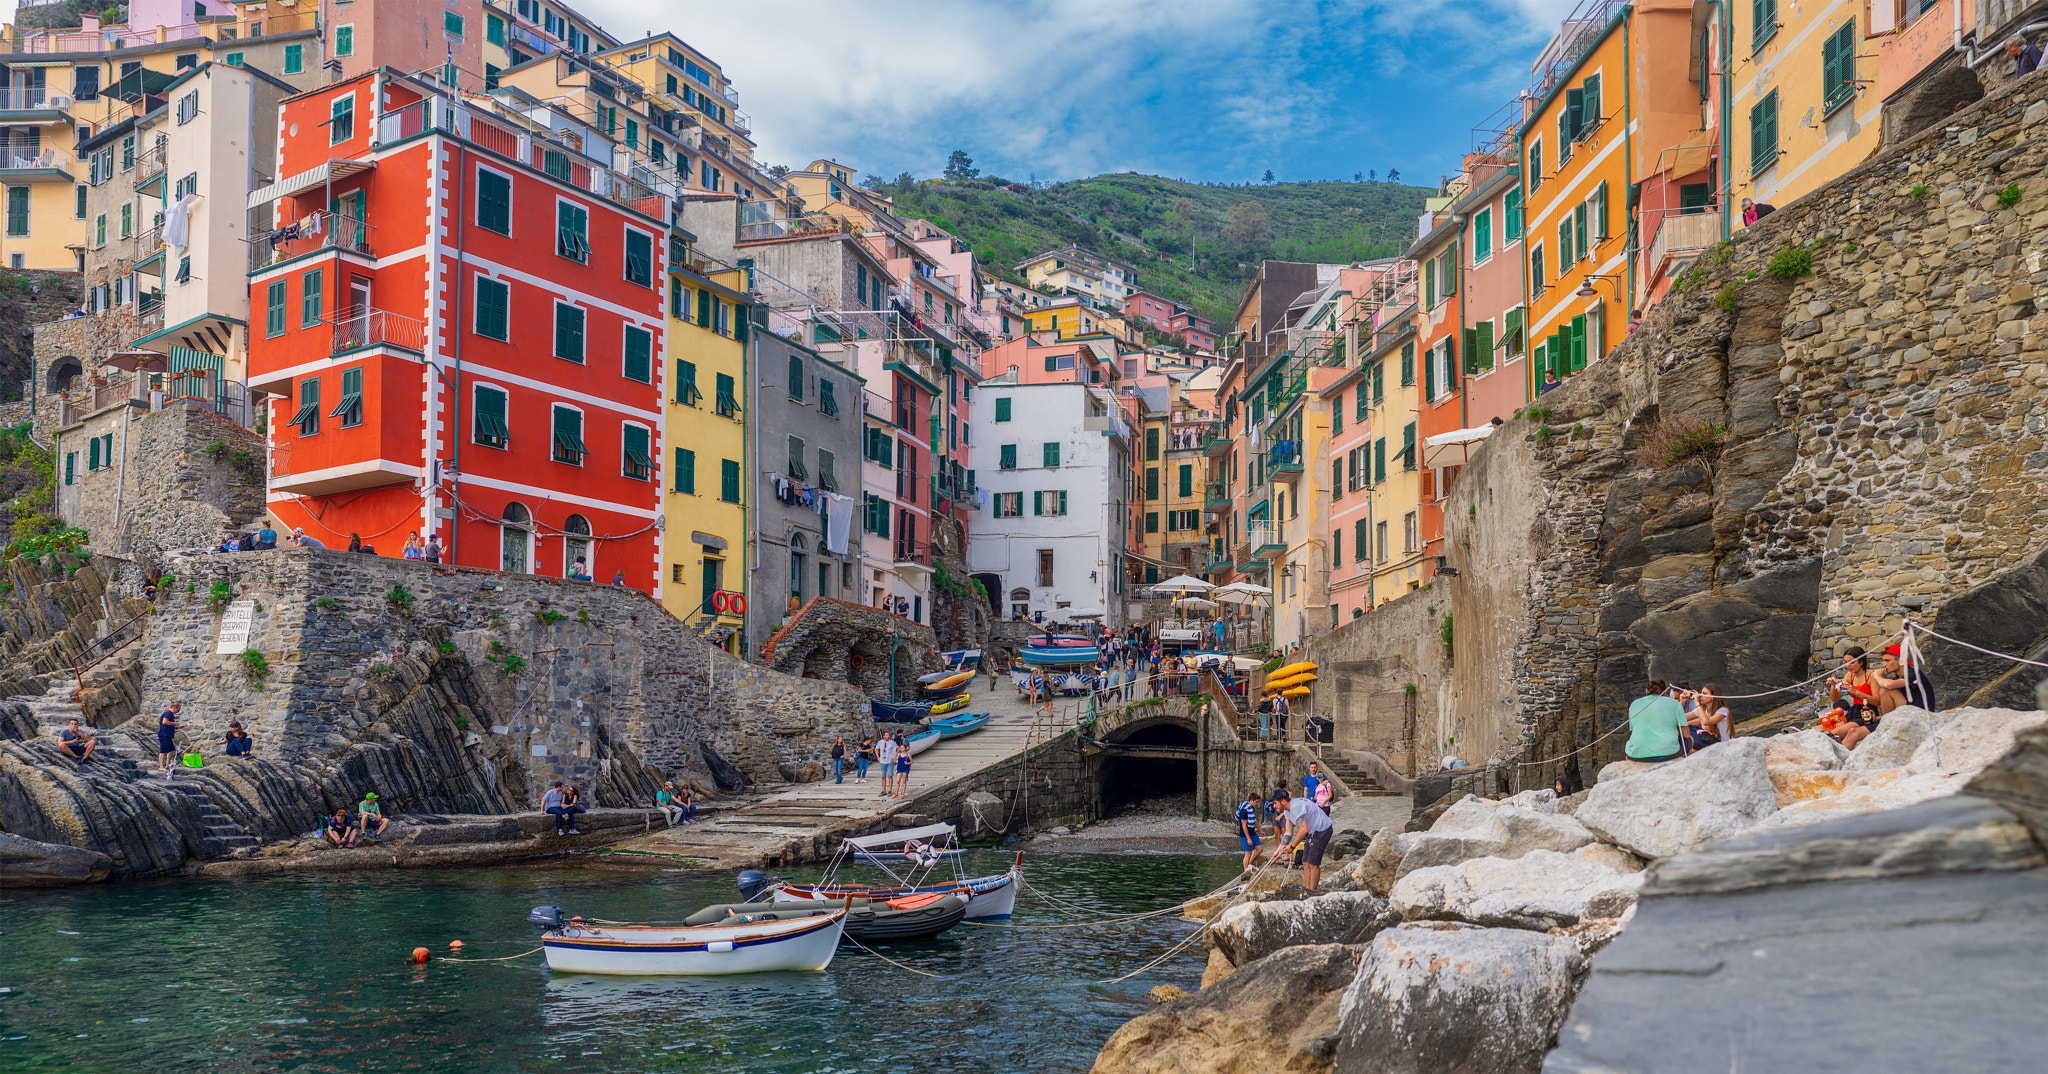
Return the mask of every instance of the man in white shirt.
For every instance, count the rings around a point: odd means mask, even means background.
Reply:
[[[1274,856],[1274,861],[1283,861],[1297,847],[1304,848],[1303,863],[1304,886],[1311,891],[1317,890],[1324,853],[1333,832],[1333,825],[1327,814],[1309,798],[1292,798],[1283,786],[1274,792],[1275,800],[1283,804],[1287,820],[1286,831],[1281,848]]]
[[[882,796],[886,797],[890,795],[893,786],[895,763],[898,751],[898,746],[893,734],[885,734],[878,745],[878,761],[883,777]]]

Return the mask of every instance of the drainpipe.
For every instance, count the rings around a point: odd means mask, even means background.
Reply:
[[[1721,17],[1720,47],[1722,68],[1721,77],[1720,109],[1721,113],[1718,165],[1721,170],[1720,210],[1722,240],[1726,241],[1732,236],[1732,217],[1729,194],[1732,190],[1731,159],[1732,133],[1732,54],[1730,50],[1733,31],[1729,0],[1723,0],[1719,5]],[[1959,5],[1962,0],[1954,0]]]
[[[123,414],[121,442],[122,446],[120,463],[117,475],[117,492],[113,525],[114,539],[121,551],[126,552],[125,543],[121,541],[121,525],[125,495],[125,474],[130,420],[133,408],[124,405]],[[51,459],[56,461],[54,451]],[[141,377],[139,368],[136,376]]]
[[[1624,201],[1633,185],[1632,133],[1630,119],[1632,115],[1631,92],[1632,79],[1624,77],[1624,104],[1623,130],[1624,138],[1624,183],[1622,194]],[[1625,277],[1624,302],[1625,326],[1635,319],[1634,295],[1636,288],[1637,259],[1634,241],[1625,239],[1627,262]],[[1630,20],[1623,19],[1624,72],[1631,71]],[[1603,315],[1602,344],[1606,342],[1605,319]]]

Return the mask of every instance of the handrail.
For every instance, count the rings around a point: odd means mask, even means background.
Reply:
[[[105,636],[87,645],[70,660],[75,679],[82,693],[85,674],[98,666],[129,645],[142,638],[145,632],[137,631],[133,637],[128,638],[82,666],[78,662],[79,658],[119,636],[131,626],[149,617],[154,611],[153,607],[135,615]],[[84,713],[82,699],[79,710]]]

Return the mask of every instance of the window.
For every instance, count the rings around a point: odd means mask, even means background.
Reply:
[[[628,229],[625,238],[625,280],[641,286],[652,286],[652,257],[653,239],[645,233]]]
[[[805,452],[805,442],[800,438],[791,434],[787,439],[786,473],[791,477],[799,479],[808,478],[809,474],[804,462]]]
[[[582,308],[557,301],[554,305],[554,356],[579,363],[584,362],[584,336],[586,313]]]
[[[1180,510],[1169,512],[1168,518],[1168,531],[1192,531],[1200,528],[1199,510]]]
[[[102,455],[101,450],[102,442],[99,436],[89,438],[88,465],[88,472],[96,471],[102,468]]]
[[[1149,534],[1159,532],[1159,516],[1157,512],[1147,512],[1144,516],[1144,532]]]
[[[1403,516],[1404,552],[1411,553],[1418,551],[1418,512],[1410,511]]]
[[[588,210],[567,201],[559,201],[558,208],[557,254],[587,265],[590,252],[587,239],[588,223]]]
[[[353,55],[353,25],[343,25],[335,28],[333,41],[334,40],[335,57],[348,57]]]
[[[1144,472],[1144,498],[1149,501],[1159,499],[1159,470],[1155,467],[1147,467]]]
[[[121,206],[120,221],[120,238],[127,238],[132,237],[134,230],[133,226],[134,204],[125,203]]]
[[[199,111],[198,91],[194,90],[180,97],[177,103],[176,110],[176,124],[183,125],[189,123],[196,117]]]
[[[1387,562],[1389,557],[1388,538],[1388,524],[1384,521],[1379,521],[1375,526],[1376,560],[1381,563]]]
[[[266,337],[274,337],[281,335],[285,329],[285,312],[287,281],[280,279],[269,282],[266,292]],[[103,225],[104,215],[101,219]]]
[[[676,391],[675,401],[686,406],[695,407],[699,405],[702,395],[696,384],[697,373],[696,364],[689,361],[677,360],[675,373]]]
[[[507,393],[500,389],[479,385],[473,389],[473,439],[477,444],[503,449],[509,445],[509,433],[507,421]]]
[[[1357,392],[1353,420],[1359,424],[1368,421],[1371,390],[1371,383],[1380,380],[1384,368],[1383,363],[1373,363],[1366,377],[1362,378]]]
[[[475,305],[472,330],[478,335],[503,341],[509,341],[509,285],[505,282],[478,275],[475,286]]]
[[[1751,174],[1762,171],[1774,162],[1779,152],[1778,129],[1778,91],[1774,89],[1754,105],[1750,111],[1751,157]]]
[[[1382,437],[1375,441],[1373,447],[1374,455],[1372,480],[1375,485],[1386,480],[1386,438]]]
[[[1758,50],[1774,36],[1778,29],[1776,14],[1777,0],[1752,0],[1752,52]]]
[[[339,419],[340,426],[345,428],[363,425],[363,370],[359,367],[343,371],[341,378],[342,396],[328,416]]]
[[[622,428],[622,476],[637,480],[648,480],[651,475],[651,433],[647,427],[626,423]]]
[[[1545,286],[1544,263],[1544,251],[1542,245],[1538,243],[1531,246],[1530,259],[1530,275],[1532,287],[1540,292]]]
[[[1474,214],[1472,240],[1473,261],[1475,265],[1485,262],[1492,256],[1492,211],[1490,207],[1479,210]]]
[[[1145,434],[1145,456],[1148,461],[1156,461],[1159,457],[1159,430],[1157,426],[1147,427]]]
[[[1045,442],[1042,448],[1042,462],[1045,467],[1060,467],[1060,459],[1061,445],[1057,442]]]
[[[1417,469],[1416,449],[1416,439],[1417,425],[1414,421],[1405,425],[1403,429],[1403,446],[1401,450],[1402,470],[1407,471],[1413,471]]]
[[[1604,240],[1611,237],[1608,220],[1608,184],[1603,181],[1595,190],[1593,195],[1585,205],[1590,216],[1590,236],[1596,240]]]
[[[331,103],[330,120],[330,145],[337,145],[352,139],[355,113],[354,108],[354,96],[350,94],[335,98]]]
[[[583,458],[588,452],[582,439],[583,425],[583,414],[578,410],[565,406],[557,405],[552,408],[552,457],[555,461],[581,467]]]
[[[478,173],[477,192],[477,226],[509,236],[511,228],[511,179],[499,173],[480,169]]]
[[[651,384],[651,333],[642,328],[628,325],[623,328],[623,366],[622,375],[627,379]]]
[[[828,416],[835,416],[840,412],[836,399],[834,381],[821,375],[817,380],[819,408],[821,414]]]
[[[1063,490],[1033,491],[1034,508],[1032,513],[1036,516],[1064,516],[1067,512],[1067,492]]]
[[[320,410],[320,378],[314,377],[299,381],[299,407],[292,418],[287,424],[298,426],[299,437],[315,435],[319,430]]]
[[[1014,518],[1021,517],[1023,513],[1021,492],[995,493],[995,518]]]
[[[1332,436],[1341,434],[1344,420],[1344,402],[1343,393],[1340,392],[1332,398],[1331,409],[1331,425],[1330,432]]]
[[[486,41],[492,44],[502,46],[506,45],[505,23],[499,16],[487,14]]]
[[[557,150],[544,150],[542,158],[542,168],[543,172],[559,180],[566,182],[570,181],[572,173],[567,155]]]
[[[1415,366],[1416,350],[1413,342],[1403,344],[1401,355],[1400,384],[1404,386],[1413,385],[1415,381]]]
[[[674,464],[673,490],[679,493],[695,495],[695,453],[692,449],[677,448],[674,452],[675,459]]]
[[[1489,318],[1464,331],[1465,356],[1463,370],[1470,375],[1492,367],[1494,362],[1493,353],[1495,347],[1494,322]]]
[[[87,218],[87,192],[89,188],[87,184],[77,184],[75,194],[76,198],[74,212],[74,219],[83,220]],[[12,206],[13,190],[17,188],[10,188],[10,217],[12,213]],[[26,205],[24,204],[22,211],[25,227],[26,223]],[[23,190],[26,195],[26,188],[18,188]]]
[[[78,452],[70,452],[66,455],[64,484],[71,485],[75,483],[75,475]]]
[[[1004,444],[999,447],[999,470],[1013,470],[1017,468],[1017,444]]]
[[[1012,420],[1012,399],[1008,397],[1000,397],[995,400],[995,422],[1008,422]]]
[[[1853,16],[1823,42],[1823,114],[1830,113],[1853,98],[1857,91],[1855,57],[1856,39],[1856,25]]]
[[[1571,213],[1567,211],[1560,216],[1558,227],[1558,264],[1560,276],[1575,259],[1573,251],[1573,223]]]
[[[301,327],[311,327],[320,323],[324,313],[324,269],[312,269],[305,272],[301,278]]]
[[[23,186],[16,186],[7,188],[7,215],[6,234],[15,237],[28,236],[29,230],[30,188]]]
[[[805,375],[803,359],[800,355],[793,354],[788,358],[787,379],[787,391],[790,398],[801,403],[805,397]]]
[[[303,72],[303,44],[291,44],[285,46],[283,60],[283,73],[288,74],[294,74]],[[231,63],[239,62],[240,54],[234,54],[230,59]]]
[[[735,395],[736,383],[730,374],[719,373],[716,380],[716,410],[720,416],[738,418],[741,409]]]
[[[1184,464],[1178,467],[1178,486],[1177,497],[1182,498],[1192,497],[1193,471],[1192,465]]]
[[[1364,562],[1369,556],[1368,532],[1368,521],[1362,518],[1355,521],[1353,525],[1353,562]]]
[[[1540,189],[1543,184],[1543,162],[1542,143],[1540,138],[1530,139],[1528,153],[1528,177],[1529,189],[1534,190]]]
[[[1585,259],[1591,256],[1589,238],[1588,203],[1582,202],[1574,208],[1571,217],[1573,228],[1573,240],[1572,247],[1577,259]]]
[[[1434,257],[1423,261],[1423,290],[1424,296],[1423,309],[1431,309],[1435,307],[1437,299],[1437,261]]]
[[[737,504],[741,503],[740,494],[740,464],[734,460],[726,459],[721,461],[721,499],[726,502]]]
[[[444,32],[450,36],[461,37],[464,33],[464,16],[452,12],[444,12]]]
[[[73,97],[77,102],[97,100],[99,87],[99,68],[95,66],[79,66],[74,68],[74,78]]]

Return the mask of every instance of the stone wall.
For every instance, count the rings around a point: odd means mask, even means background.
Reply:
[[[1404,774],[1433,770],[1443,754],[1483,756],[1497,748],[1500,729],[1482,713],[1456,704],[1456,681],[1441,641],[1441,623],[1452,611],[1453,590],[1446,579],[1401,596],[1313,640],[1298,657],[1319,665],[1311,694],[1295,704],[1293,722],[1320,715],[1333,720],[1333,745],[1339,750],[1375,751]]]
[[[774,782],[825,757],[835,734],[853,734],[861,695],[843,683],[798,678],[744,663],[706,644],[637,590],[331,551],[283,550],[173,558],[177,579],[143,643],[145,712],[179,698],[209,731],[237,718],[276,756],[313,767],[330,766],[371,728],[385,707],[377,691],[411,662],[457,657],[470,669],[474,719],[466,734],[507,745],[537,781],[578,776],[600,781],[617,764],[643,764],[664,777],[715,785],[702,750],[706,745],[757,782]],[[230,598],[255,602],[249,647],[262,653],[270,671],[257,682],[245,674],[241,656],[215,654],[223,613],[209,598],[219,585]]]
[[[36,325],[59,319],[82,302],[80,279],[76,272],[0,271],[0,402],[0,424],[15,425],[26,419],[40,386],[30,384],[37,370]]]
[[[878,609],[847,601],[820,597],[811,599],[764,647],[763,662],[768,668],[787,676],[846,683],[873,699],[905,700],[917,697],[917,677],[942,667],[933,633],[929,627]]]
[[[956,592],[946,592],[935,574],[931,588],[931,620],[939,648],[945,650],[982,648],[991,640],[993,617],[985,589],[969,575],[966,563],[967,534],[961,523],[946,513],[934,514],[932,537],[935,570],[944,572]]]
[[[39,436],[46,436],[65,423],[63,409],[67,403],[71,420],[92,409],[89,401],[93,378],[122,374],[103,363],[110,352],[128,347],[131,341],[145,334],[131,307],[123,307],[90,316],[63,317],[61,308],[49,311],[52,318],[32,325],[32,398],[34,406],[34,428]]]
[[[216,546],[225,532],[258,520],[264,512],[263,438],[191,402],[173,402],[154,412],[145,403],[131,402],[104,408],[56,432],[57,515],[67,524],[87,530],[101,549],[157,564],[169,550]],[[111,459],[102,469],[89,470],[91,438],[113,435]]]

